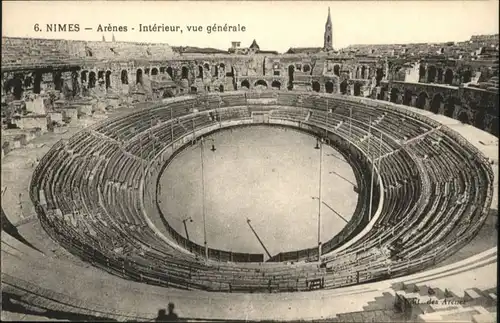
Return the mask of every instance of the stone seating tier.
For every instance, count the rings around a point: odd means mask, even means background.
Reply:
[[[251,116],[245,102],[246,94],[232,94],[215,97],[166,102],[116,119],[108,120],[90,129],[83,130],[67,141],[56,144],[42,160],[34,173],[30,192],[45,230],[74,254],[110,272],[127,278],[157,285],[216,291],[294,291],[309,290],[311,281],[322,280],[321,288],[335,288],[419,270],[448,255],[476,235],[485,217],[484,207],[491,199],[492,174],[483,158],[460,138],[445,128],[422,117],[378,104],[368,105],[361,102],[306,94],[272,93],[266,96],[277,98],[278,106],[270,108],[271,119],[299,122],[326,129],[334,136],[358,146],[365,160],[356,165],[356,172],[362,198],[351,223],[346,226],[348,232],[355,232],[367,217],[369,201],[367,197],[371,167],[365,156],[373,158],[381,182],[376,181],[374,186],[382,188],[383,202],[372,229],[343,251],[324,256],[329,269],[305,262],[290,265],[282,263],[271,266],[264,264],[247,269],[244,264],[229,262],[200,261],[203,252],[188,253],[166,242],[153,231],[146,217],[154,208],[151,201],[142,202],[145,168],[165,148],[186,135],[224,120],[247,119]],[[398,241],[403,245],[392,258],[380,251]],[[332,250],[351,235],[347,234],[322,247]],[[46,204],[40,206],[40,190],[45,194]],[[210,103],[198,106],[201,100]],[[382,133],[382,142],[376,135]],[[343,121],[352,115],[350,122]]]

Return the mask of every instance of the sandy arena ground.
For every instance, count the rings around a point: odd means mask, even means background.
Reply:
[[[207,240],[209,247],[240,252],[265,253],[246,221],[247,217],[271,254],[317,246],[318,210],[318,197],[319,177],[319,150],[315,149],[316,141],[315,137],[289,129],[284,129],[265,126],[254,126],[221,131],[209,136],[205,144],[204,159]],[[160,206],[167,220],[178,232],[185,236],[182,220],[191,217],[194,222],[187,222],[188,233],[191,240],[203,246],[202,186],[201,177],[201,148],[197,145],[186,149],[174,159],[161,176],[159,194]],[[323,151],[322,200],[346,219],[350,219],[356,207],[358,196],[352,189],[355,178],[351,167],[337,151],[325,145]],[[327,206],[322,205],[322,242],[329,240],[347,224]],[[216,152],[210,150],[213,142]],[[334,171],[345,179],[329,172]]]

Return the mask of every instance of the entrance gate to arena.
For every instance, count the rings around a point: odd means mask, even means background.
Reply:
[[[269,112],[268,112],[254,111],[256,112],[252,112],[252,116],[254,124],[255,123],[269,123]]]

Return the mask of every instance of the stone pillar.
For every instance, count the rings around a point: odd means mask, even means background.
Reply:
[[[457,119],[459,112],[462,108],[462,106],[460,105],[454,104],[454,109],[452,117],[455,119]]]
[[[121,67],[113,72],[114,74],[114,79],[115,89],[118,90],[120,89],[122,84],[121,79]],[[127,70],[128,75],[131,75],[128,72]]]
[[[118,90],[120,88],[121,84],[121,70],[112,70],[111,79],[111,86],[116,90]]]
[[[396,103],[398,104],[402,104],[403,100],[403,95],[402,93],[398,93]]]
[[[62,74],[61,72],[62,85],[61,92],[64,93],[66,87],[72,91],[73,90],[72,73],[70,72],[63,72]]]
[[[42,76],[41,86],[41,90],[53,89],[54,88],[53,77],[52,73],[48,72],[50,73],[43,73]]]
[[[444,102],[440,102],[440,106],[438,112],[440,114],[444,114],[444,106],[445,106]]]
[[[425,99],[424,110],[430,110],[430,99],[428,98]]]
[[[417,95],[412,95],[411,97],[411,101],[410,105],[413,107],[417,106],[416,105],[417,97]]]

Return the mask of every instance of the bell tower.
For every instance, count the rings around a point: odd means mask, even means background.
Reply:
[[[334,50],[333,49],[332,43],[333,41],[332,36],[333,34],[332,29],[332,25],[330,11],[330,6],[328,9],[328,15],[327,20],[325,25],[324,38],[324,45],[323,49],[326,51]]]

